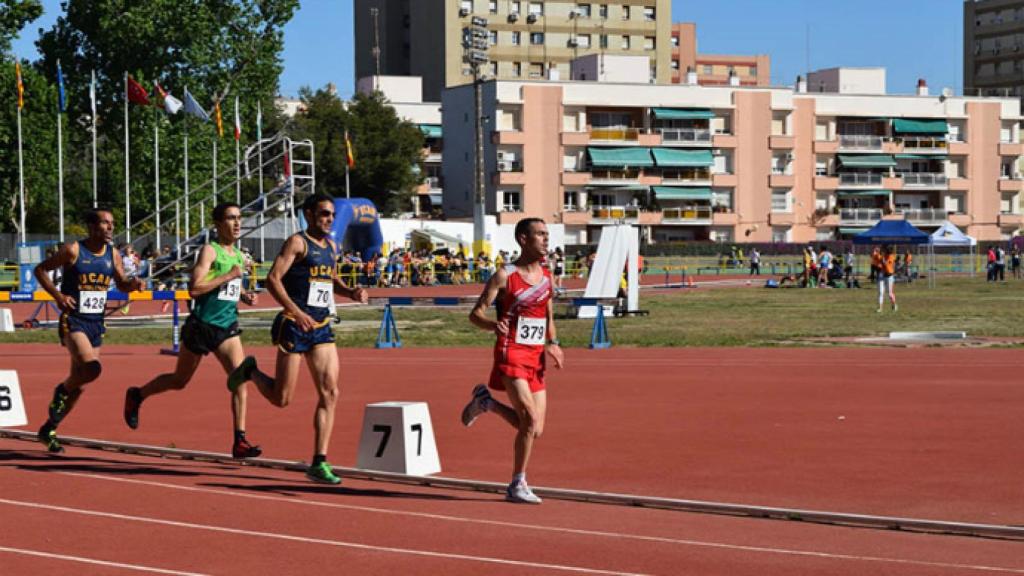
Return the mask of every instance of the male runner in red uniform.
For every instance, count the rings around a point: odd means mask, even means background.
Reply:
[[[505,405],[491,397],[487,387],[481,384],[474,388],[471,400],[462,413],[462,423],[468,427],[484,412],[495,412],[517,430],[514,446],[513,478],[506,491],[506,500],[519,503],[539,504],[542,500],[529,489],[526,480],[526,469],[534,440],[542,434],[546,414],[545,367],[545,350],[550,354],[557,369],[562,367],[564,359],[556,334],[551,298],[553,289],[551,275],[543,262],[548,250],[548,231],[543,220],[536,218],[520,220],[515,229],[515,237],[522,254],[516,262],[499,268],[489,280],[469,317],[472,323],[482,329],[495,332],[497,337],[494,353],[494,363],[489,384],[491,389],[507,391],[511,406]],[[488,319],[485,311],[498,299],[497,320]]]

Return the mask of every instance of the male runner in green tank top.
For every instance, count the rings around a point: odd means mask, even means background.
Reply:
[[[151,396],[171,390],[180,390],[186,387],[205,355],[211,352],[216,356],[229,376],[232,391],[232,409],[234,424],[233,458],[257,457],[261,454],[260,448],[249,443],[245,436],[246,410],[246,387],[241,385],[245,370],[235,370],[242,364],[245,356],[240,338],[237,308],[239,300],[253,306],[256,302],[256,293],[244,291],[242,280],[245,263],[242,253],[233,246],[240,234],[242,217],[239,205],[228,202],[214,207],[213,217],[217,232],[217,240],[203,247],[193,270],[190,285],[190,295],[194,301],[193,309],[182,329],[182,346],[179,352],[175,372],[159,375],[141,388],[132,387],[127,390],[123,415],[128,426],[133,429],[138,428],[139,410],[143,401]],[[251,379],[263,378],[272,384],[272,380],[257,369],[249,369]]]

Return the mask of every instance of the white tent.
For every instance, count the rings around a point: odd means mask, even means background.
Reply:
[[[969,267],[971,276],[975,275],[975,255],[977,243],[976,239],[964,233],[957,227],[947,220],[930,236],[930,242],[933,247],[966,247],[971,258]]]

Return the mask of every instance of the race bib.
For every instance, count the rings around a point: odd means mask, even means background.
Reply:
[[[517,325],[515,342],[518,344],[539,346],[545,344],[547,318],[542,318],[520,317]]]
[[[330,308],[333,300],[332,293],[332,283],[326,282],[311,282],[307,302],[308,306],[316,308]]]
[[[81,291],[79,295],[78,306],[78,312],[84,314],[100,314],[104,313],[107,299],[107,291]]]
[[[223,301],[228,301],[237,302],[240,300],[241,286],[242,281],[239,277],[228,282],[221,284],[219,288],[217,299]]]

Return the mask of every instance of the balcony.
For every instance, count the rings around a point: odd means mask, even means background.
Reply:
[[[592,128],[589,132],[589,138],[592,143],[603,142],[611,142],[621,144],[638,144],[641,130],[637,128],[627,127],[611,127],[607,128]]]
[[[589,223],[591,219],[591,214],[589,210],[582,211],[578,209],[572,210],[564,210],[561,214],[561,220],[564,225],[585,225]]]
[[[907,153],[947,153],[949,149],[949,144],[946,138],[919,136],[905,136],[902,138],[903,150]]]
[[[666,208],[661,211],[662,221],[663,224],[676,224],[709,225],[712,223],[713,213],[711,206],[705,205],[692,205],[672,208]]]
[[[661,177],[662,175],[661,184],[682,184],[711,185],[712,181],[712,174],[710,169],[706,168],[691,168],[672,170],[668,169],[662,170]]]
[[[590,139],[590,134],[587,132],[561,132],[561,144],[564,146],[584,146],[588,144]]]
[[[769,137],[769,149],[792,149],[795,145],[795,139],[793,136],[777,135],[773,135]]]
[[[493,182],[498,185],[524,185],[526,180],[525,173],[520,170],[500,171],[495,173],[493,177]]]
[[[1017,143],[1007,143],[1003,142],[999,144],[999,156],[1021,156],[1024,152],[1024,145]]]
[[[906,220],[916,225],[939,225],[947,219],[949,212],[944,208],[922,208],[918,209],[897,209],[895,213],[903,215]]]
[[[736,174],[726,173],[716,173],[712,175],[712,186],[717,187],[736,187],[738,184],[738,177]]]
[[[739,222],[739,217],[737,213],[731,212],[732,208],[731,207],[720,208],[728,211],[719,211],[714,212],[712,216],[712,225],[719,226],[736,226]]]
[[[970,190],[970,180],[966,178],[962,177],[957,177],[953,178],[948,178],[948,189],[951,191],[956,191],[965,192]]]
[[[1011,227],[1009,226],[1019,227],[1024,224],[1024,215],[1017,213],[1000,213],[998,216],[998,225],[1001,227]]]
[[[838,135],[838,149],[844,151],[874,151],[881,152],[883,148],[883,143],[884,139],[880,136],[858,135]]]
[[[819,175],[814,177],[814,189],[823,191],[836,190],[840,184],[839,178],[837,176]]]
[[[773,211],[769,213],[769,225],[776,226],[791,226],[796,224],[796,218],[794,213],[790,211],[783,211],[777,212]]]
[[[847,188],[865,188],[880,187],[882,184],[883,175],[878,173],[841,173],[838,175],[840,187]]]
[[[795,184],[795,177],[793,174],[779,173],[774,173],[769,175],[768,182],[768,186],[772,188],[792,188]]]
[[[425,178],[425,184],[429,190],[435,190],[439,191],[443,189],[443,178],[439,176],[434,176]]]
[[[587,172],[578,172],[566,171],[561,173],[561,182],[563,186],[583,186],[591,182],[591,173]]]
[[[592,169],[589,184],[596,185],[613,185],[636,184],[640,184],[640,171],[636,169],[622,170]]]
[[[839,221],[840,225],[873,225],[882,219],[883,211],[881,208],[839,208]]]
[[[492,132],[492,143],[502,145],[522,145],[526,143],[526,136],[524,132],[515,130],[502,130]]]
[[[591,224],[612,224],[621,222],[634,223],[638,222],[640,211],[639,207],[631,206],[600,206],[591,208]]]
[[[712,132],[708,129],[684,128],[654,128],[655,132],[661,135],[662,145],[669,146],[687,146],[710,147],[712,142]]]
[[[904,188],[933,189],[945,189],[949,186],[947,176],[943,173],[919,173],[905,172],[900,174]]]
[[[730,149],[738,147],[738,140],[737,136],[730,134],[716,134],[713,136],[712,145],[716,148],[726,148]]]
[[[1018,192],[1024,189],[1024,180],[1016,179],[1001,178],[998,182],[998,190],[1001,192]]]
[[[833,154],[839,151],[839,143],[835,140],[816,140],[813,145],[813,151],[817,154]]]
[[[443,159],[442,152],[428,152],[424,158],[424,163],[441,163]]]

